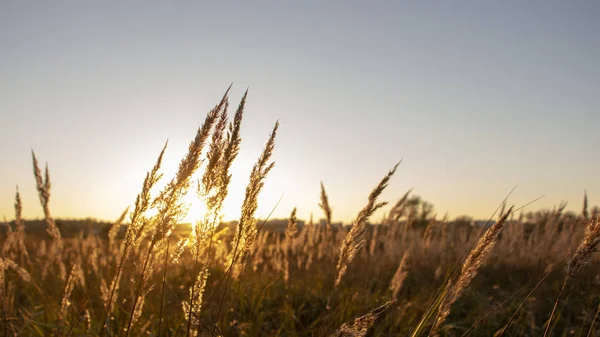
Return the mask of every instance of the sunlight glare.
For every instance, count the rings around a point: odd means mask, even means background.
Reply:
[[[193,227],[195,226],[198,221],[202,220],[205,215],[207,211],[205,203],[198,197],[196,192],[193,188],[183,197],[183,201],[188,210],[186,216],[182,220],[183,223],[191,223]]]

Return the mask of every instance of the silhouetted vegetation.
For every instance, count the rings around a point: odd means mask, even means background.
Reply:
[[[34,176],[45,216],[43,220],[23,220],[19,191],[15,197],[15,219],[1,228],[0,299],[2,331],[5,336],[191,336],[481,336],[596,335],[596,321],[600,308],[598,262],[595,255],[600,239],[599,208],[588,210],[587,197],[580,215],[564,211],[565,204],[552,209],[526,213],[504,205],[491,221],[476,221],[465,215],[452,220],[437,217],[432,205],[409,191],[388,208],[387,215],[382,221],[370,219],[373,212],[387,204],[379,197],[395,174],[395,167],[382,177],[373,177],[374,188],[351,225],[345,226],[335,221],[334,200],[329,200],[323,183],[315,202],[323,210],[323,220],[298,220],[294,208],[288,219],[263,221],[255,218],[258,196],[273,165],[271,160],[279,124],[276,123],[250,175],[239,221],[221,223],[221,211],[231,177],[229,170],[238,153],[246,93],[230,122],[228,93],[206,116],[175,176],[155,195],[150,191],[162,177],[161,166],[166,144],[146,177],[133,207],[112,224],[93,220],[55,220],[51,214],[51,185],[48,170],[43,174],[33,153]],[[181,198],[192,189],[206,205],[207,214],[195,224],[180,224],[186,211]]]

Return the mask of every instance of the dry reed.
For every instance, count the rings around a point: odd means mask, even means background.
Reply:
[[[345,323],[333,334],[329,337],[365,337],[370,329],[376,321],[382,317],[384,313],[388,311],[396,301],[389,301],[384,304],[374,309],[368,313],[355,319],[352,323]]]
[[[116,300],[116,294],[119,288],[122,273],[125,262],[131,251],[136,248],[144,230],[151,221],[145,215],[149,208],[151,203],[151,191],[155,184],[160,180],[162,176],[159,172],[162,162],[163,156],[168,143],[165,143],[152,169],[146,175],[142,185],[142,191],[137,195],[133,212],[130,216],[130,223],[127,228],[124,242],[121,247],[120,257],[115,275],[113,277],[109,288],[105,285],[101,288],[102,292],[102,297],[105,308],[101,325],[99,335],[101,337],[106,329],[110,313]]]
[[[548,335],[551,331],[552,321],[558,307],[558,305],[569,281],[576,276],[580,269],[584,266],[591,260],[593,253],[597,252],[600,241],[600,221],[595,218],[588,222],[583,239],[577,248],[575,252],[567,264],[565,271],[565,278],[556,300],[552,311],[547,323],[546,328],[544,333],[544,337]]]
[[[399,164],[398,162],[387,174],[374,189],[369,196],[367,205],[360,211],[353,225],[342,244],[341,251],[337,266],[337,276],[334,284],[334,288],[338,287],[344,274],[345,274],[349,264],[354,258],[356,253],[361,249],[365,242],[363,237],[365,232],[368,219],[376,210],[386,205],[386,202],[377,202],[377,199],[387,186],[391,178],[395,172]]]
[[[298,235],[298,230],[296,213],[297,209],[295,207],[291,212],[285,232],[286,242],[284,246],[284,260],[283,258],[284,265],[283,267],[284,271],[284,281],[287,285],[289,283],[290,273],[291,253],[292,249],[293,241]]]
[[[411,255],[410,250],[405,251],[396,271],[390,283],[389,287],[392,292],[392,299],[396,300],[401,289],[408,274],[409,269],[409,265],[410,255]]]
[[[33,169],[40,202],[43,208],[46,223],[48,227],[47,232],[56,242],[56,243],[60,245],[61,239],[61,234],[52,217],[50,213],[49,204],[50,196],[50,192],[51,184],[48,166],[46,163],[45,169],[45,173],[43,177],[39,167],[37,159],[33,150],[32,151]]]
[[[242,264],[235,261],[244,261],[249,252],[252,248],[256,237],[257,231],[256,222],[254,215],[258,206],[258,196],[264,185],[264,180],[269,172],[274,166],[273,162],[269,162],[274,150],[276,134],[279,126],[279,121],[275,125],[262,153],[252,169],[250,176],[250,180],[247,186],[244,200],[242,204],[241,214],[233,244],[234,249],[230,255],[229,261],[233,268],[231,275],[235,279],[240,275]],[[239,258],[237,256],[239,249]]]
[[[319,206],[322,210],[325,216],[326,224],[329,231],[333,231],[332,224],[332,210],[330,206],[328,196],[326,193],[325,188],[323,184],[323,182],[320,183],[321,191],[320,202]]]
[[[488,228],[482,237],[478,240],[476,245],[470,252],[464,262],[460,273],[454,282],[448,282],[436,317],[430,333],[437,336],[442,325],[450,313],[452,304],[459,298],[476,275],[485,258],[489,253],[498,239],[500,233],[503,227],[505,222],[512,211],[513,207],[510,207],[508,211],[502,215],[498,221]]]
[[[188,147],[188,152],[180,162],[176,175],[161,191],[152,204],[158,210],[158,214],[154,218],[150,242],[146,252],[140,273],[140,277],[135,287],[132,307],[130,311],[130,316],[128,326],[126,330],[125,337],[129,335],[136,311],[138,302],[146,292],[144,290],[147,279],[153,268],[151,261],[155,256],[156,252],[154,250],[158,247],[160,251],[167,248],[171,233],[176,223],[185,216],[185,207],[182,202],[182,196],[186,194],[190,186],[191,177],[196,171],[200,164],[200,156],[211,131],[218,118],[226,104],[229,87],[220,102],[207,115],[202,125],[197,131],[196,135]]]

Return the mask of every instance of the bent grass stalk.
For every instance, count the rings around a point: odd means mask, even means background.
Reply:
[[[439,288],[433,302],[429,305],[425,315],[423,315],[417,326],[411,335],[413,337],[418,336],[425,328],[426,324],[438,308],[442,300],[446,293],[448,283],[460,273],[460,260],[454,263],[450,271],[446,276],[444,283],[445,285]],[[494,217],[516,188],[516,184],[498,206],[487,221],[485,227],[480,230],[476,238],[481,238],[481,235],[485,233],[485,228],[489,226]],[[473,250],[478,243],[476,240],[470,247],[469,252]],[[401,200],[406,198],[411,190],[409,190]],[[432,333],[433,325],[429,332]],[[529,204],[524,205],[520,209],[528,205]],[[531,202],[539,200],[537,199]]]
[[[208,113],[202,125],[198,130],[196,136],[189,146],[187,155],[181,160],[176,175],[153,202],[157,207],[159,212],[155,217],[157,220],[153,231],[148,249],[143,265],[140,277],[135,288],[134,297],[127,328],[125,335],[127,337],[130,332],[141,290],[147,271],[151,255],[159,241],[164,240],[169,240],[172,229],[177,220],[184,216],[183,211],[178,204],[181,198],[187,191],[189,187],[191,177],[198,168],[200,164],[200,157],[207,138],[227,100],[229,87],[219,103]]]
[[[377,202],[378,198],[388,185],[389,181],[396,171],[400,163],[399,161],[384,177],[372,191],[369,196],[367,205],[360,211],[353,225],[342,244],[341,251],[337,265],[337,276],[334,283],[332,294],[329,296],[326,307],[330,309],[330,302],[334,292],[338,287],[350,263],[354,258],[356,253],[361,249],[364,244],[364,234],[366,230],[367,222],[371,215],[377,210],[387,204],[387,202]]]
[[[233,121],[229,123],[227,134],[225,135],[228,102],[225,106],[215,129],[208,154],[208,164],[202,179],[198,185],[198,194],[206,203],[207,212],[202,222],[203,228],[198,223],[191,234],[190,241],[194,243],[192,251],[195,255],[193,272],[196,276],[191,288],[189,305],[187,331],[185,335],[189,336],[190,332],[193,312],[200,310],[205,283],[208,276],[214,231],[218,224],[219,217],[223,203],[228,193],[228,187],[231,177],[229,170],[239,151],[239,146],[241,141],[240,130],[248,90],[246,90],[235,114]],[[204,266],[199,273],[198,268],[201,246],[208,239],[207,257]],[[207,229],[210,234],[205,238]],[[193,316],[198,316],[198,312]]]
[[[118,288],[123,267],[131,248],[136,245],[146,221],[144,214],[147,210],[151,201],[150,192],[154,185],[162,176],[159,172],[168,142],[166,142],[158,157],[158,158],[151,171],[147,173],[143,183],[143,187],[141,193],[137,196],[134,210],[131,216],[131,221],[127,229],[125,241],[121,249],[121,253],[117,269],[111,283],[108,298],[106,303],[100,330],[98,335],[102,337],[107,326],[107,320],[110,314],[115,298],[115,294]]]
[[[230,257],[230,261],[225,284],[224,291],[219,304],[215,326],[219,320],[228,284],[232,274],[236,279],[240,271],[236,271],[236,266],[240,267],[235,263],[239,257],[243,260],[253,244],[258,230],[256,227],[256,221],[254,217],[258,204],[258,196],[264,185],[264,181],[270,171],[274,166],[274,162],[269,162],[274,150],[276,133],[279,127],[279,122],[277,121],[266,144],[264,149],[254,166],[251,172],[249,182],[246,188],[245,198],[242,205],[242,212],[234,239],[234,249]],[[238,257],[238,249],[240,251]]]
[[[487,229],[485,233],[478,241],[474,249],[470,252],[465,261],[458,277],[453,283],[447,283],[447,289],[442,300],[433,326],[430,333],[435,336],[439,334],[439,330],[450,313],[452,304],[459,298],[476,275],[485,258],[495,244],[506,220],[511,213],[513,207],[511,207],[496,223]]]
[[[327,235],[332,226],[331,208],[322,183],[320,204],[328,228],[304,227],[293,212],[284,235],[258,235],[266,220],[260,226],[255,217],[256,199],[263,186],[263,179],[272,167],[271,159],[261,155],[250,177],[237,231],[227,236],[224,246],[216,245],[225,231],[217,232],[220,224],[221,210],[231,176],[228,169],[239,148],[239,123],[246,93],[233,121],[227,124],[227,99],[207,131],[205,140],[210,147],[203,162],[195,139],[187,156],[181,161],[178,173],[156,198],[150,197],[149,189],[161,178],[158,171],[166,145],[152,171],[148,173],[131,213],[124,240],[119,244],[117,220],[108,231],[107,239],[84,234],[71,238],[71,225],[53,218],[49,208],[50,182],[48,168],[42,171],[32,150],[32,155],[37,192],[44,211],[41,227],[44,239],[37,241],[30,234],[36,227],[28,224],[26,237],[19,191],[15,195],[15,225],[6,221],[6,235],[0,235],[0,284],[1,318],[5,334],[59,335],[84,334],[97,329],[101,333],[133,335],[155,329],[156,317],[150,308],[158,312],[158,334],[182,334],[187,322],[187,335],[202,334],[201,328],[214,336],[233,333],[251,335],[295,328],[326,336],[342,323],[349,334],[361,336],[369,327],[354,326],[349,314],[371,310],[384,294],[397,298],[400,292],[418,296],[406,299],[402,314],[385,321],[385,332],[407,331],[405,313],[422,315],[422,309],[427,309],[413,336],[430,327],[431,334],[442,334],[455,298],[460,298],[462,289],[474,286],[473,279],[479,270],[486,253],[476,253],[481,243],[490,233],[483,228],[451,231],[446,220],[440,234],[418,196],[407,198],[389,213],[384,226],[371,236],[373,250],[361,251],[365,240],[358,223],[367,224],[368,215],[349,230],[356,238],[336,249],[334,244],[347,238]],[[587,193],[584,193],[584,207],[575,214],[564,209],[564,204],[553,211],[528,214],[518,220],[519,225],[504,229],[498,241],[497,249],[516,250],[514,255],[499,251],[495,257],[499,271],[507,261],[539,269],[579,244],[567,266],[566,275],[558,275],[562,285],[547,321],[539,323],[540,315],[533,317],[533,324],[544,327],[546,336],[565,326],[559,306],[568,300],[567,286],[589,260],[600,242],[600,227],[596,219],[591,221],[581,243],[576,242],[582,233],[584,221],[597,216],[598,208],[588,208]],[[180,241],[176,250],[170,239],[182,232],[172,232],[185,212],[182,196],[190,189],[193,173],[205,164],[206,168],[200,184],[199,194],[208,211],[198,225],[195,235]],[[370,275],[351,268],[352,259],[378,263],[371,272],[389,281],[394,267],[392,281],[335,311],[329,306],[332,295],[342,293],[342,281],[359,282]],[[314,292],[318,301],[327,299],[327,309],[317,305],[310,318],[303,315],[305,294],[292,293],[328,282],[334,285],[332,293]],[[416,292],[403,290],[405,276],[419,278],[431,264],[435,269],[435,282],[441,281],[442,287],[418,288]],[[502,336],[511,323],[525,317],[516,317],[523,305],[561,262],[557,262],[534,287],[498,334]],[[480,318],[468,315],[477,319],[464,334],[483,331],[482,322],[520,291]],[[119,288],[131,276],[133,298],[124,298]],[[190,303],[189,307],[170,312],[172,302],[170,295]],[[257,304],[254,292],[250,301],[240,297],[247,283],[249,289],[259,289],[260,296]],[[254,277],[247,272],[246,263],[260,272],[276,273],[278,277]],[[214,284],[206,283],[210,266],[224,274]],[[284,311],[272,306],[281,290],[286,291]],[[179,260],[171,259],[170,250],[181,258],[182,242],[190,243],[191,251]],[[421,221],[410,228],[399,235],[403,219]],[[431,305],[410,309],[417,299],[433,298]],[[85,271],[88,287],[79,286],[76,277],[81,270]],[[20,282],[19,274],[31,269],[32,282]],[[336,268],[322,269],[328,273],[311,274],[328,263],[337,263]],[[272,328],[270,320],[289,314],[278,327]],[[248,307],[262,311],[251,319],[246,312]],[[599,311],[597,310],[587,333],[592,335]],[[160,296],[146,296],[158,283]],[[96,284],[101,284],[99,297],[90,291]],[[50,306],[53,310],[37,311],[36,302],[41,306]],[[210,288],[211,296],[204,302],[204,287]],[[376,209],[384,204],[370,200],[371,208]],[[538,311],[545,303],[539,301],[531,304]],[[469,273],[464,272],[470,260],[475,261]],[[181,283],[174,277],[173,285],[166,277],[181,276]],[[231,300],[232,314],[224,314]],[[145,211],[155,209],[158,215],[150,216]],[[445,281],[439,280],[443,270],[447,270]],[[283,278],[282,286],[273,286],[279,278]],[[381,286],[383,282],[369,282],[372,287]],[[223,324],[232,317],[231,328]],[[270,282],[266,289],[261,284],[252,282]],[[221,302],[209,307],[213,298]],[[396,242],[384,235],[402,239]],[[23,317],[10,317],[16,311]],[[556,249],[545,249],[554,242]],[[407,252],[400,260],[398,252]],[[497,289],[506,289],[499,281]],[[566,306],[564,312],[575,312]],[[43,292],[37,284],[46,286]],[[127,270],[129,261],[134,268]],[[73,267],[70,274],[65,266]],[[233,287],[229,282],[239,280]]]
[[[568,282],[575,277],[579,270],[591,260],[592,256],[597,250],[600,243],[600,219],[592,219],[586,227],[584,238],[568,263],[565,272],[564,281],[560,290],[549,318],[547,324],[544,334],[545,337],[551,332],[552,320],[556,312],[560,300],[566,288]]]

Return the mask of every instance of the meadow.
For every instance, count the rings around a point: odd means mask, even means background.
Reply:
[[[13,336],[597,336],[600,276],[595,254],[600,238],[599,208],[588,207],[585,196],[580,214],[566,213],[564,204],[553,209],[524,213],[521,206],[511,207],[504,202],[486,225],[464,217],[452,220],[436,217],[430,204],[408,191],[390,206],[384,219],[372,219],[373,213],[387,204],[379,198],[394,175],[397,165],[374,179],[373,189],[351,225],[343,226],[336,222],[325,185],[321,184],[321,196],[314,196],[323,213],[301,222],[293,209],[284,226],[270,226],[267,220],[256,219],[257,199],[274,163],[270,159],[276,148],[277,122],[251,172],[238,222],[227,224],[220,221],[231,178],[230,168],[239,151],[246,93],[230,119],[228,91],[206,116],[173,178],[162,176],[161,167],[165,146],[143,180],[143,186],[132,207],[113,223],[79,226],[55,220],[51,214],[51,185],[48,167],[43,173],[33,152],[33,173],[45,217],[42,222],[23,220],[19,191],[15,196],[15,217],[5,224],[1,238],[0,281],[0,335]],[[207,206],[205,216],[190,228],[179,225],[187,210],[182,198],[190,190]],[[154,188],[161,179],[167,179],[164,188],[153,194]]]

